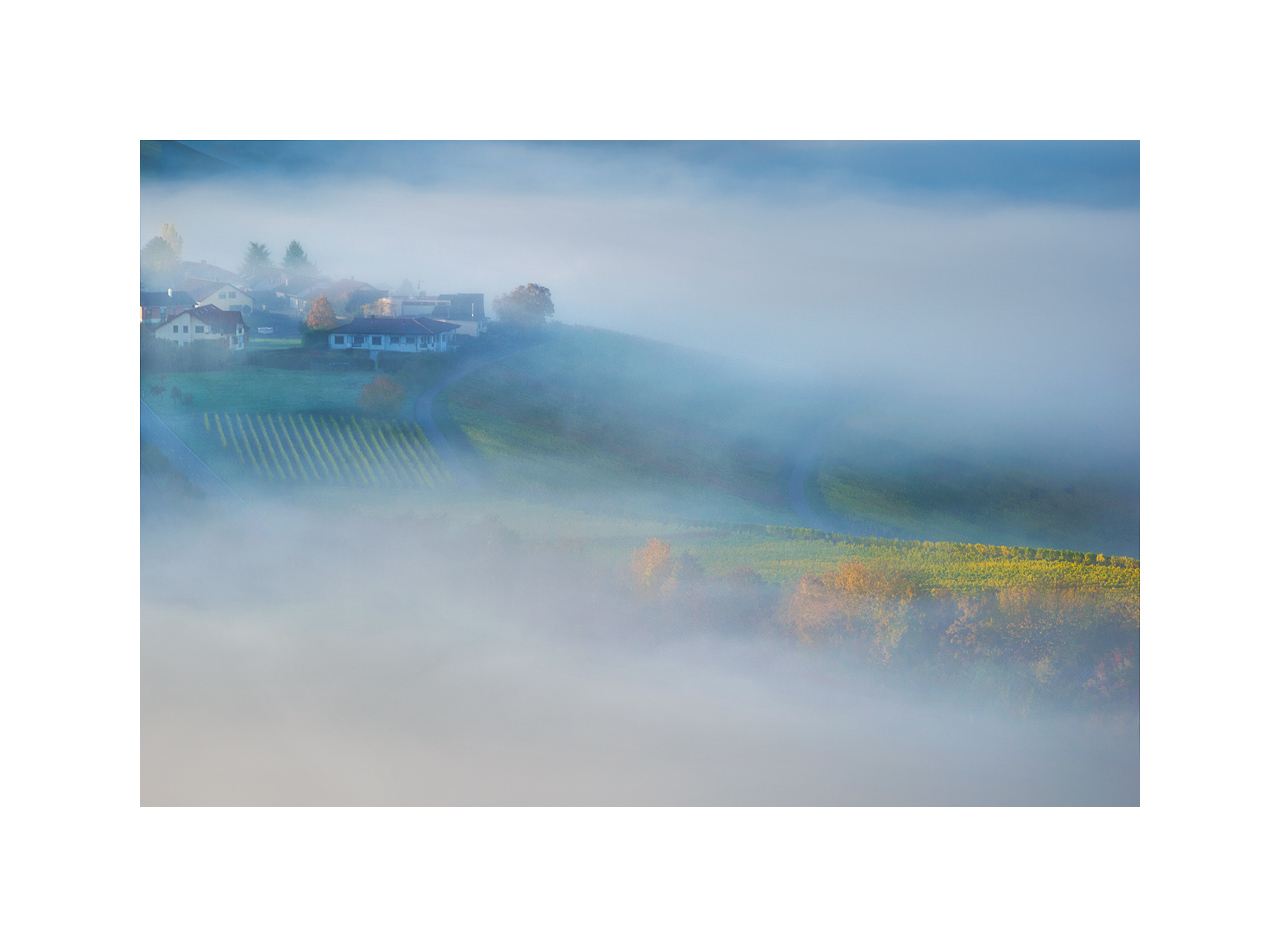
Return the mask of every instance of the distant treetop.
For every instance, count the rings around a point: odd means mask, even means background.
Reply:
[[[526,326],[541,326],[555,313],[549,289],[538,284],[528,283],[500,296],[493,303],[493,308],[502,322]]]
[[[308,257],[298,240],[292,240],[286,249],[283,264],[284,271],[292,276],[315,275],[316,267]]]
[[[272,267],[269,250],[265,245],[255,242],[250,242],[241,266],[241,275],[251,280],[256,279],[266,274]]]

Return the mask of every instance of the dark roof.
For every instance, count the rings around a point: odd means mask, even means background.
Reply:
[[[323,292],[322,287],[328,285],[329,282],[318,277],[302,276],[290,276],[283,280],[274,287],[274,292],[297,296],[302,296],[314,290],[319,289]]]
[[[230,282],[238,279],[237,274],[223,268],[203,262],[188,262],[179,263],[179,271],[187,278],[198,278],[212,280],[220,280]]]
[[[486,319],[484,307],[484,293],[467,294],[441,294],[439,299],[444,302],[452,303],[453,313],[456,317],[468,319],[473,318],[480,320]]]
[[[173,292],[171,297],[167,291],[153,292],[141,291],[140,296],[140,308],[151,308],[175,306],[186,306],[191,307],[195,305],[195,300],[186,292],[178,290]]]
[[[189,315],[213,327],[223,334],[233,335],[237,325],[245,325],[242,314],[238,311],[225,311],[211,305],[206,305],[189,310],[185,313],[169,316],[166,320],[156,327],[156,331],[162,329],[183,315]]]
[[[411,335],[425,335],[432,336],[460,328],[457,324],[446,322],[425,317],[417,318],[359,318],[328,331],[328,333]]]
[[[250,294],[236,284],[221,280],[208,280],[196,278],[187,278],[180,285],[196,299],[205,298],[222,287],[229,286],[236,291],[252,298]]]
[[[327,292],[335,296],[352,293],[360,291],[371,291],[382,292],[366,282],[343,278],[335,281],[329,284]]]

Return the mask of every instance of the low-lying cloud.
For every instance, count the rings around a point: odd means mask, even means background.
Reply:
[[[143,542],[142,797],[144,804],[1126,804],[1137,803],[1136,730],[1053,716],[1022,719],[979,702],[910,696],[784,640],[687,621],[665,624],[603,580],[600,565],[572,554],[514,543],[500,525],[446,517],[335,516],[264,510],[237,520],[145,525]]]

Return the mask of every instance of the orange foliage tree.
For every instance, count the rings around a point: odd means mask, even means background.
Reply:
[[[357,401],[360,407],[369,413],[389,417],[394,415],[401,409],[405,400],[405,389],[387,375],[377,375],[374,380],[361,388]]]
[[[631,558],[631,571],[634,582],[641,591],[648,593],[660,589],[664,582],[672,576],[671,543],[651,538],[644,547],[635,550]]]
[[[888,568],[880,564],[851,560],[820,576],[800,579],[783,608],[783,617],[798,639],[811,645],[825,638],[837,641],[850,637],[861,639],[874,645],[887,660],[912,625],[914,604],[926,594],[915,577],[902,570]]]
[[[314,300],[306,321],[306,327],[311,330],[318,330],[322,331],[336,328],[339,324],[329,300],[325,296],[321,295]]]

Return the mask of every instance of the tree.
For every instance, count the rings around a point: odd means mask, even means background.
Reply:
[[[389,417],[399,412],[405,401],[405,389],[387,375],[377,375],[374,380],[361,388],[357,402],[362,409],[372,414]]]
[[[336,328],[339,324],[331,305],[325,295],[320,295],[314,300],[305,323],[309,330],[327,331]]]
[[[406,278],[399,286],[396,291],[396,295],[401,296],[412,296],[415,292],[415,288],[411,281]]]
[[[154,280],[166,278],[175,270],[179,260],[174,253],[172,246],[162,237],[153,237],[142,249],[140,257],[141,267],[148,277]]]
[[[645,546],[634,551],[631,558],[631,569],[634,582],[642,592],[650,592],[659,588],[672,573],[671,544],[652,537]]]
[[[240,274],[250,280],[257,278],[271,268],[270,252],[264,244],[250,242],[241,266]]]
[[[176,227],[171,224],[162,224],[161,238],[171,247],[176,262],[180,263],[182,259],[183,239],[176,231]]]
[[[537,284],[530,283],[518,287],[510,292],[498,297],[492,305],[501,322],[525,326],[542,326],[555,312],[549,289]]]
[[[382,297],[371,303],[366,304],[362,308],[365,315],[372,318],[392,318],[395,314],[395,308],[391,299],[387,297]]]
[[[287,246],[282,268],[290,275],[297,276],[315,274],[316,268],[307,255],[298,241],[294,240]]]

